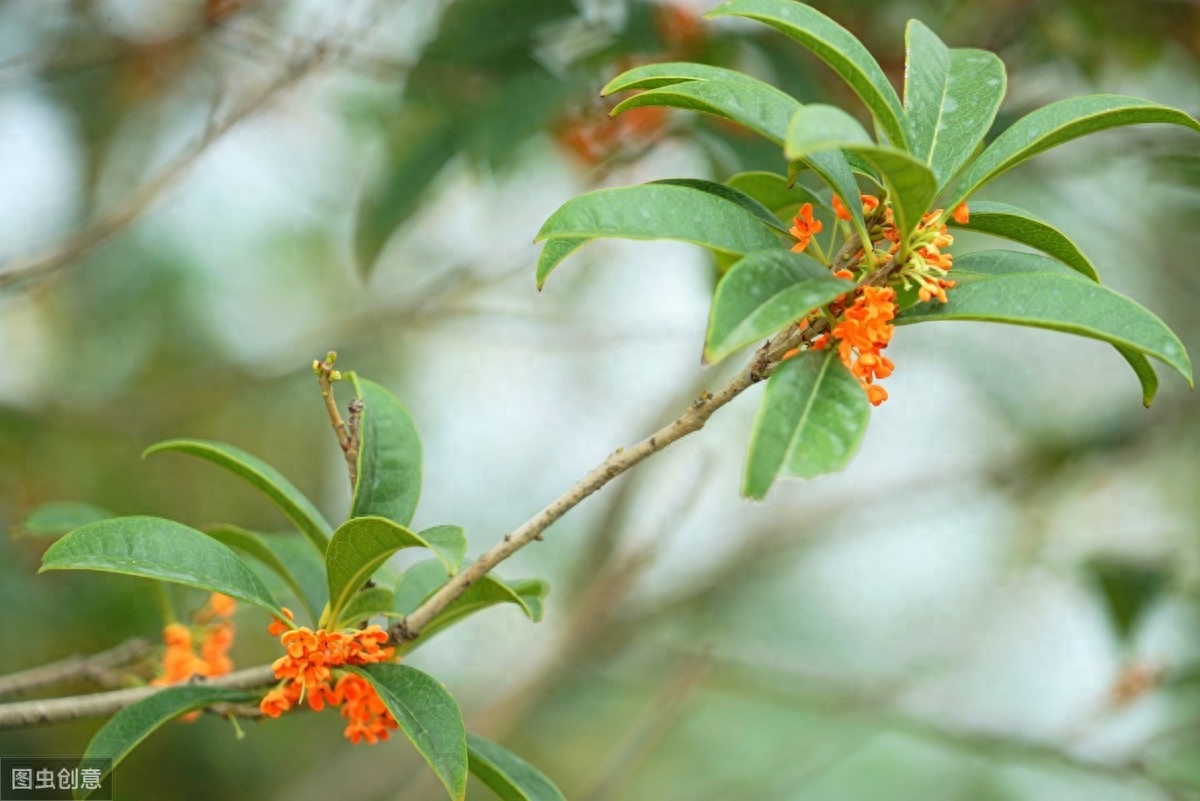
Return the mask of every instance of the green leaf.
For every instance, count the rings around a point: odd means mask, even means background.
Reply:
[[[541,290],[547,277],[565,258],[583,246],[593,241],[593,237],[551,239],[546,241],[539,256],[536,275],[537,289]]]
[[[416,427],[408,411],[392,393],[374,382],[351,375],[357,396],[363,403],[356,482],[350,513],[351,517],[378,516],[387,518],[403,526],[409,525],[415,511],[421,490],[422,450]]]
[[[875,146],[864,129],[849,115],[837,108],[820,104],[813,104],[805,107],[794,116],[788,130],[785,153],[789,160],[809,158],[815,153],[835,149],[842,149],[856,154],[878,171],[888,192],[898,228],[905,237],[915,229],[937,193],[937,181],[927,166],[907,153],[894,148]],[[843,196],[848,208],[854,209],[859,205]],[[857,198],[857,192],[848,197]]]
[[[1159,382],[1153,367],[1147,358],[1139,352],[1127,347],[1118,345],[1114,347],[1131,367],[1137,377],[1142,388],[1143,396],[1143,405],[1148,409],[1151,405],[1153,400],[1157,393]]]
[[[547,240],[612,237],[631,239],[675,239],[700,245],[719,252],[737,255],[747,252],[781,246],[777,235],[764,222],[737,203],[691,187],[658,183],[592,191],[568,200],[544,224],[535,241]]]
[[[832,276],[828,268],[807,255],[778,250],[754,252],[735,263],[717,286],[711,310],[704,355],[707,362],[719,361],[745,345],[771,335],[808,314],[814,307],[826,304],[854,289],[854,283]]]
[[[702,112],[735,122],[763,136],[775,144],[782,144],[790,117],[803,106],[794,98],[768,84],[746,76],[741,79],[729,81],[721,80],[690,81],[648,90],[631,96],[617,105],[610,113],[614,116],[628,109],[651,106],[676,108]]]
[[[966,320],[996,322],[1050,329],[1101,340],[1155,357],[1177,370],[1192,385],[1191,361],[1178,337],[1158,318],[1134,301],[1085,278],[1078,273],[1041,254],[983,250],[956,258],[952,275],[957,283],[945,305],[935,301],[916,305],[897,316],[896,325],[943,320]]]
[[[715,182],[704,179],[686,178],[659,179],[652,183],[686,187],[703,191],[737,204],[757,217],[765,224],[785,234],[789,233],[789,228],[781,223],[779,219],[772,211],[760,202],[740,191],[725,184]]]
[[[468,733],[467,742],[470,772],[474,775],[503,801],[567,801],[560,790],[542,773],[532,765],[501,746],[484,738]]]
[[[774,173],[762,171],[750,171],[736,174],[727,180],[726,184],[760,203],[781,218],[793,216],[794,210],[805,203],[809,203],[832,214],[832,210],[824,200],[802,185],[793,183],[790,187],[786,177]]]
[[[457,703],[441,684],[429,675],[405,665],[378,663],[349,669],[369,680],[398,723],[400,729],[429,764],[455,801],[465,799],[468,764],[466,733],[461,711]]]
[[[325,560],[328,579],[329,601],[328,620],[341,619],[341,611],[354,595],[380,566],[397,551],[410,547],[422,547],[431,549],[448,571],[456,571],[465,550],[465,540],[458,529],[461,540],[457,542],[449,526],[430,530],[431,536],[427,539],[388,519],[380,517],[359,517],[348,520],[337,529],[330,541]]]
[[[89,523],[111,518],[113,513],[100,507],[87,503],[69,502],[53,502],[40,505],[29,513],[19,527],[19,533],[35,536],[58,536]]]
[[[762,500],[777,477],[784,475],[809,478],[843,469],[855,453],[865,432],[869,414],[869,404],[860,383],[841,362],[835,350],[806,351],[782,363],[769,378],[753,431],[746,468],[743,491],[750,498]]]
[[[146,698],[118,712],[99,729],[88,744],[83,759],[112,759],[112,770],[152,733],[163,725],[187,713],[219,703],[245,703],[258,700],[258,695],[242,690],[223,689],[201,685],[186,685],[165,688]],[[75,798],[84,798],[92,794],[84,789],[75,793]]]
[[[735,70],[710,65],[687,62],[664,62],[643,65],[626,71],[613,78],[601,91],[602,96],[629,90],[652,89],[694,81],[742,81],[758,83],[757,79]]]
[[[88,524],[60,538],[46,551],[40,571],[77,569],[112,572],[181,584],[227,595],[256,605],[282,618],[282,612],[258,576],[230,549],[199,531],[177,522],[153,517],[120,517]]]
[[[318,596],[311,595],[311,586],[301,581],[289,563],[296,561],[297,553],[280,553],[276,546],[277,542],[262,535],[228,524],[204,528],[204,533],[222,544],[253,557],[270,569],[284,581],[304,606],[312,621],[316,621],[318,611],[323,607],[325,600],[323,586]],[[305,559],[314,563],[323,579],[323,568],[317,556],[310,547],[304,546],[300,551]]]
[[[906,62],[905,107],[908,118],[913,155],[930,166],[940,189],[968,161],[991,128],[1006,90],[1006,74],[1003,62],[991,52],[972,49],[950,49],[926,26],[916,19],[909,22],[906,32]]]
[[[1152,123],[1166,123],[1180,125],[1200,132],[1200,123],[1182,111],[1137,98],[1114,95],[1089,95],[1055,102],[1034,111],[1023,117],[997,137],[969,167],[953,188],[947,208],[952,208],[985,184],[1016,165],[1048,149],[1085,135],[1114,127]]]
[[[897,95],[880,66],[865,47],[847,30],[822,13],[806,5],[790,0],[732,0],[708,13],[706,17],[739,16],[754,19],[773,27],[808,49],[838,74],[863,101],[892,144],[899,149],[907,149],[907,136],[904,113]]]
[[[993,235],[1023,244],[1052,256],[1093,281],[1100,281],[1096,269],[1078,247],[1064,234],[1046,222],[1027,211],[1007,204],[982,201],[974,201],[969,204],[970,219],[966,225],[957,224],[952,218],[946,221],[951,226]]]
[[[226,469],[251,483],[275,503],[321,553],[325,550],[332,529],[312,502],[274,468],[260,459],[234,446],[212,441],[177,439],[162,442],[147,448],[141,457],[164,452],[184,453],[203,459]]]
[[[340,615],[333,628],[339,628],[360,622],[374,616],[385,615],[394,615],[394,600],[392,591],[383,587],[376,586],[365,589],[355,593]]]
[[[544,582],[528,579],[508,584],[489,573],[473,584],[424,628],[419,639],[402,645],[398,650],[404,653],[429,640],[433,635],[466,617],[489,607],[503,603],[515,604],[534,622],[541,621],[543,600],[549,589]],[[405,572],[396,587],[394,597],[395,611],[400,614],[410,614],[439,589],[449,579],[443,565],[437,562],[429,561],[415,564]]]

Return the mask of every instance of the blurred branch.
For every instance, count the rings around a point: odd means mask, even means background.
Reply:
[[[144,639],[136,638],[90,656],[75,655],[61,660],[0,677],[0,697],[23,693],[81,679],[103,684],[111,680],[113,670],[138,660],[153,648],[153,644]]]
[[[163,688],[154,685],[129,689],[67,697],[0,704],[0,730],[32,727],[82,719],[108,716],[160,692]],[[205,686],[230,689],[251,689],[266,686],[276,681],[272,665],[261,665],[202,681]],[[241,714],[249,707],[223,707],[221,714]],[[254,708],[255,717],[259,710]]]

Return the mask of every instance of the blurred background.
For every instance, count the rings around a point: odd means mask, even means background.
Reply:
[[[348,506],[347,477],[308,365],[331,348],[344,366],[388,385],[412,411],[424,439],[425,483],[416,525],[463,524],[477,553],[540,509],[615,448],[638,440],[727,373],[698,363],[716,267],[701,249],[669,243],[599,242],[577,253],[536,293],[534,233],[561,201],[594,187],[784,167],[775,148],[711,118],[646,110],[611,120],[597,89],[623,68],[650,60],[695,60],[745,69],[806,100],[859,105],[825,67],[781,35],[758,25],[702,22],[708,0],[662,4],[624,0],[5,0],[0,18],[0,524],[0,673],[159,634],[150,588],[136,579],[89,573],[35,575],[48,540],[20,526],[28,511],[48,501],[83,501],[111,511],[278,531],[287,523],[265,500],[216,467],[170,455],[140,460],[146,445],[174,436],[227,440],[273,463],[336,520]],[[471,729],[498,739],[543,769],[573,799],[888,801],[1131,801],[1200,798],[1200,418],[1185,384],[1169,374],[1152,409],[1143,409],[1136,379],[1110,347],[1045,332],[956,322],[900,328],[890,352],[898,367],[856,462],[841,476],[778,484],[762,505],[740,498],[740,473],[759,389],[721,412],[709,426],[592,497],[498,572],[552,582],[545,621],[533,626],[513,609],[490,610],[417,651],[410,663],[435,674],[461,699]],[[900,86],[905,20],[919,16],[951,45],[993,48],[1007,63],[1011,88],[996,129],[1050,100],[1095,91],[1135,94],[1200,114],[1200,4],[1192,0],[847,0],[814,3],[861,37]],[[1183,131],[1140,126],[1053,150],[988,187],[983,196],[1027,207],[1075,237],[1109,284],[1159,313],[1200,355],[1200,146]],[[403,738],[373,747],[348,745],[336,715],[295,715],[235,730],[215,716],[160,731],[116,771],[117,798],[434,799],[440,790]],[[0,755],[80,754],[99,721],[0,734]],[[274,657],[263,614],[243,608],[235,660],[246,667]],[[960,235],[957,251],[998,246]]]

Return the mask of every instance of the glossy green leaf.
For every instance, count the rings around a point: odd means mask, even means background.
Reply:
[[[293,592],[309,614],[311,620],[315,622],[325,602],[325,595],[323,587],[318,595],[312,596],[310,586],[301,581],[289,563],[297,560],[297,553],[280,552],[276,547],[277,541],[236,526],[226,524],[204,528],[204,533],[222,544],[255,558],[281,578]],[[323,579],[323,570],[319,558],[308,546],[300,550],[304,558],[314,563]]]
[[[746,76],[739,80],[716,80],[690,81],[648,90],[631,96],[620,103],[610,113],[616,115],[628,109],[651,106],[675,108],[702,112],[735,122],[761,135],[776,144],[782,144],[790,117],[803,106],[794,98],[768,84]]]
[[[360,591],[354,594],[343,610],[333,628],[339,628],[352,625],[356,626],[363,621],[375,616],[386,615],[394,615],[394,600],[392,591],[384,587],[374,586]]]
[[[354,595],[384,562],[399,550],[411,547],[422,547],[431,549],[448,571],[457,571],[467,544],[459,529],[456,537],[451,527],[430,530],[428,538],[413,532],[389,519],[378,517],[360,517],[348,520],[335,531],[327,550],[325,560],[328,579],[329,607],[328,619],[335,620],[341,618],[341,611]]]
[[[846,29],[815,9],[792,0],[730,0],[705,16],[739,16],[757,20],[773,27],[808,49],[838,74],[863,101],[894,147],[907,149],[907,135],[903,109],[894,89],[881,68],[867,49]]]
[[[695,81],[743,81],[757,83],[757,79],[735,70],[710,65],[687,62],[663,62],[642,65],[623,72],[611,80],[601,91],[602,96],[624,91],[653,89]]]
[[[242,690],[220,689],[199,684],[168,687],[118,712],[99,729],[87,745],[83,759],[112,759],[112,770],[152,733],[163,725],[187,713],[219,703],[245,703],[258,700],[258,695]],[[77,790],[75,798],[84,798],[91,794],[85,790]]]
[[[828,268],[807,255],[779,250],[753,252],[735,263],[717,286],[711,310],[704,354],[707,362],[716,362],[744,346],[771,335],[808,314],[814,307],[827,304],[841,295],[853,290],[855,283],[832,276]]]
[[[789,217],[795,214],[794,210],[805,203],[811,203],[817,208],[824,209],[832,213],[828,203],[806,187],[795,183],[789,184],[788,179],[779,174],[762,171],[750,171],[736,174],[727,180],[726,184],[759,202],[779,217]]]
[[[474,775],[503,801],[566,801],[565,796],[545,775],[529,763],[496,743],[468,732],[467,743],[470,772]]]
[[[686,187],[709,193],[736,204],[757,217],[766,225],[784,234],[788,233],[789,227],[782,224],[773,211],[758,201],[737,189],[727,185],[703,179],[689,178],[659,179],[652,183]]]
[[[871,143],[866,131],[848,114],[832,106],[813,104],[805,107],[794,116],[788,130],[785,153],[789,160],[808,158],[814,153],[839,148],[856,154],[876,169],[882,177],[890,198],[897,225],[904,235],[912,233],[937,194],[937,181],[927,166],[907,153],[894,148],[877,146]],[[859,204],[847,202],[848,207],[855,208]]]
[[[1023,244],[1054,257],[1091,280],[1100,281],[1096,269],[1078,247],[1064,234],[1046,222],[1027,211],[1007,204],[973,200],[969,205],[969,222],[965,225],[958,224],[951,218],[946,221],[951,226],[993,235]]]
[[[62,537],[45,552],[40,572],[51,570],[80,569],[118,573],[185,585],[223,594],[254,604],[278,616],[282,615],[281,610],[259,578],[231,549],[196,530],[178,522],[154,517],[120,517],[88,524]]]
[[[902,312],[896,319],[896,325],[943,320],[966,320],[996,322],[1050,329],[1101,340],[1155,357],[1172,367],[1192,383],[1191,365],[1187,353],[1176,335],[1159,319],[1139,304],[1084,277],[1054,260],[1039,254],[1004,251],[983,251],[956,257],[953,276],[957,283],[946,305],[935,301],[917,305]]]
[[[951,208],[971,195],[986,183],[1018,164],[1048,149],[1085,135],[1114,127],[1152,123],[1166,123],[1180,125],[1200,132],[1200,123],[1184,112],[1141,99],[1115,95],[1089,95],[1051,103],[1024,116],[996,138],[970,166],[954,186],[947,207]]]
[[[182,453],[200,458],[222,467],[244,479],[257,488],[275,503],[321,553],[325,550],[332,529],[313,503],[277,470],[262,460],[234,446],[214,441],[177,439],[161,442],[146,449],[141,456],[165,452]]]
[[[358,398],[363,402],[356,484],[351,505],[350,517],[381,516],[405,526],[411,521],[419,499],[422,479],[422,449],[416,427],[408,411],[390,391],[372,381],[351,376]]]
[[[36,536],[58,536],[89,523],[111,518],[113,513],[100,507],[86,503],[68,501],[42,504],[31,511],[21,523],[18,530],[22,534]]]
[[[406,665],[378,663],[350,669],[369,680],[398,723],[400,729],[430,766],[446,788],[451,799],[459,801],[465,798],[468,764],[466,733],[461,711],[456,701],[435,678]]]
[[[782,363],[769,378],[752,434],[744,481],[743,491],[750,498],[763,500],[775,479],[783,475],[808,478],[843,469],[857,450],[865,432],[869,416],[869,404],[860,383],[841,362],[834,349],[804,352]]]
[[[544,224],[535,241],[543,240],[614,237],[639,240],[672,239],[694,243],[716,251],[735,255],[780,246],[778,236],[764,222],[741,206],[711,193],[686,186],[656,183],[593,191],[568,200]]]
[[[941,188],[972,156],[991,128],[1006,90],[1006,74],[1003,62],[994,54],[981,50],[948,48],[933,31],[917,20],[910,20],[906,32],[906,77],[904,102],[911,134],[911,151],[917,159],[929,165]]]

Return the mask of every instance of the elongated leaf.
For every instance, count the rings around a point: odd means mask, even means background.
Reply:
[[[291,553],[286,560],[273,546],[273,542],[256,533],[232,525],[227,524],[206,528],[203,532],[222,544],[253,557],[271,570],[283,580],[304,606],[310,617],[314,622],[325,601],[323,590],[319,598],[310,597],[306,587],[295,574],[288,561],[295,559]],[[306,547],[302,551],[316,563],[320,570],[320,563],[312,549]]]
[[[812,154],[833,149],[841,149],[856,154],[876,169],[881,176],[887,189],[898,228],[905,237],[915,229],[937,193],[937,181],[928,167],[907,153],[894,148],[876,146],[857,122],[844,112],[831,106],[812,104],[797,112],[789,126],[785,154],[790,159],[811,158]],[[849,209],[858,207],[857,203],[847,202]],[[857,193],[843,196],[857,198]]]
[[[301,588],[308,605],[315,612],[322,610],[327,602],[327,579],[323,554],[318,554],[303,539],[287,534],[258,533],[258,535],[289,569]]]
[[[624,91],[643,89],[652,89],[694,81],[743,81],[757,83],[757,79],[735,70],[710,65],[687,62],[662,62],[642,65],[626,71],[613,78],[601,91],[602,96]]]
[[[436,679],[420,671],[405,665],[379,663],[350,669],[369,680],[398,723],[400,729],[425,759],[446,788],[451,799],[459,801],[465,798],[468,764],[466,733],[461,711],[456,701]]]
[[[560,790],[542,773],[523,759],[490,740],[468,733],[467,744],[470,771],[503,801],[567,801]]]
[[[142,453],[143,458],[153,454],[167,452],[188,454],[203,459],[226,469],[251,483],[275,503],[320,552],[324,551],[332,529],[313,503],[277,470],[262,460],[234,446],[214,441],[177,439],[162,442],[148,448]]]
[[[769,84],[747,77],[732,81],[718,80],[688,81],[645,91],[631,96],[620,103],[610,113],[616,115],[628,109],[652,106],[677,108],[702,112],[736,122],[776,143],[782,145],[790,117],[803,106],[793,98]]]
[[[395,615],[394,608],[394,600],[392,591],[384,587],[375,586],[355,593],[340,615],[333,628],[340,628],[344,626],[357,625],[362,621],[374,616],[385,615]]]
[[[716,251],[736,255],[781,245],[774,231],[756,216],[737,204],[708,192],[685,186],[653,183],[589,192],[567,201],[544,224],[535,241],[545,240],[612,237],[631,239],[674,239],[701,245]]]
[[[848,159],[848,154],[842,150],[835,149],[810,153],[800,162],[794,162],[789,165],[789,175],[794,177],[802,164],[812,169],[831,189],[834,193],[844,198],[859,198],[859,187]],[[847,202],[847,207],[856,223],[861,227],[865,224],[861,204],[854,202]]]
[[[718,284],[711,311],[704,355],[708,362],[719,361],[741,347],[773,334],[809,313],[814,307],[825,304],[854,289],[854,283],[832,276],[828,268],[806,255],[778,250],[754,252],[735,263]]]
[[[1191,384],[1192,376],[1190,361],[1182,343],[1162,321],[1137,303],[1084,277],[1054,260],[1038,254],[1003,251],[983,251],[957,257],[952,276],[958,282],[946,304],[935,302],[919,304],[902,312],[896,319],[897,325],[940,320],[968,320],[997,322],[1050,329],[1101,340],[1152,356],[1174,368]]]
[[[282,616],[281,610],[259,578],[233,551],[199,531],[177,522],[155,517],[120,517],[88,524],[62,537],[46,551],[40,571],[78,569],[118,573],[185,585],[220,593],[257,605],[277,616]]]
[[[706,15],[707,17],[738,16],[754,19],[773,27],[807,48],[838,74],[863,101],[894,146],[900,149],[907,149],[906,123],[899,99],[883,71],[868,50],[847,30],[822,13],[806,5],[790,0],[731,0]]]
[[[1048,223],[1027,211],[1007,204],[982,201],[974,201],[969,204],[970,218],[966,225],[957,224],[952,218],[947,220],[949,225],[1005,238],[1028,246],[1054,257],[1091,280],[1100,281],[1095,267],[1069,238]]]
[[[151,734],[161,726],[187,713],[219,703],[245,703],[257,699],[256,695],[243,690],[224,689],[199,685],[185,685],[166,688],[120,711],[104,724],[87,745],[83,759],[112,759],[111,768],[115,767]],[[77,790],[75,798],[84,798],[91,794],[85,790]]]
[[[770,377],[752,434],[743,490],[748,497],[762,500],[776,478],[782,475],[809,478],[843,469],[855,453],[865,432],[869,414],[869,405],[865,393],[857,380],[842,364],[835,350],[804,352],[782,363]]]
[[[456,571],[465,549],[465,538],[460,544],[444,531],[434,531],[435,536],[427,539],[388,519],[380,517],[361,517],[348,520],[335,531],[326,554],[329,596],[329,620],[338,620],[341,616],[341,611],[352,597],[384,562],[399,550],[410,547],[423,547],[431,549],[448,571]]]
[[[784,234],[788,234],[789,228],[783,225],[771,210],[758,201],[737,189],[727,185],[703,179],[689,178],[673,178],[659,180],[652,183],[686,187],[703,191],[737,204],[757,217],[766,225],[779,231]]]
[[[779,174],[762,171],[751,171],[736,174],[726,181],[727,185],[754,199],[770,210],[780,218],[785,218],[794,214],[794,210],[805,203],[809,203],[833,213],[828,204],[816,194],[805,187],[794,183],[789,186],[787,178]]]
[[[567,257],[583,246],[593,241],[593,237],[582,237],[578,238],[567,238],[546,240],[538,259],[536,277],[537,287],[540,292],[547,276]]]
[[[113,517],[112,513],[105,509],[91,504],[70,501],[46,503],[37,507],[28,514],[17,531],[22,534],[42,537],[47,536],[59,536],[83,525]]]
[[[1114,95],[1090,95],[1054,102],[1023,117],[997,137],[970,166],[954,186],[947,207],[951,208],[985,184],[1016,165],[1048,149],[1085,135],[1114,127],[1152,123],[1164,123],[1180,125],[1200,132],[1200,123],[1182,111],[1137,98]]]
[[[1131,367],[1139,381],[1143,394],[1143,404],[1146,408],[1150,407],[1157,393],[1159,382],[1155,370],[1147,358],[1140,352],[1127,347],[1118,345],[1114,347]]]
[[[940,188],[959,170],[974,153],[993,123],[1006,89],[1006,74],[1003,62],[992,53],[973,49],[950,49],[926,26],[917,20],[910,20],[906,32],[906,62],[905,107],[908,118],[913,156],[930,166]]]
[[[393,394],[374,382],[352,376],[356,391],[363,404],[356,484],[351,507],[350,517],[381,516],[405,526],[410,522],[417,506],[421,488],[422,450],[416,427],[407,410]]]

